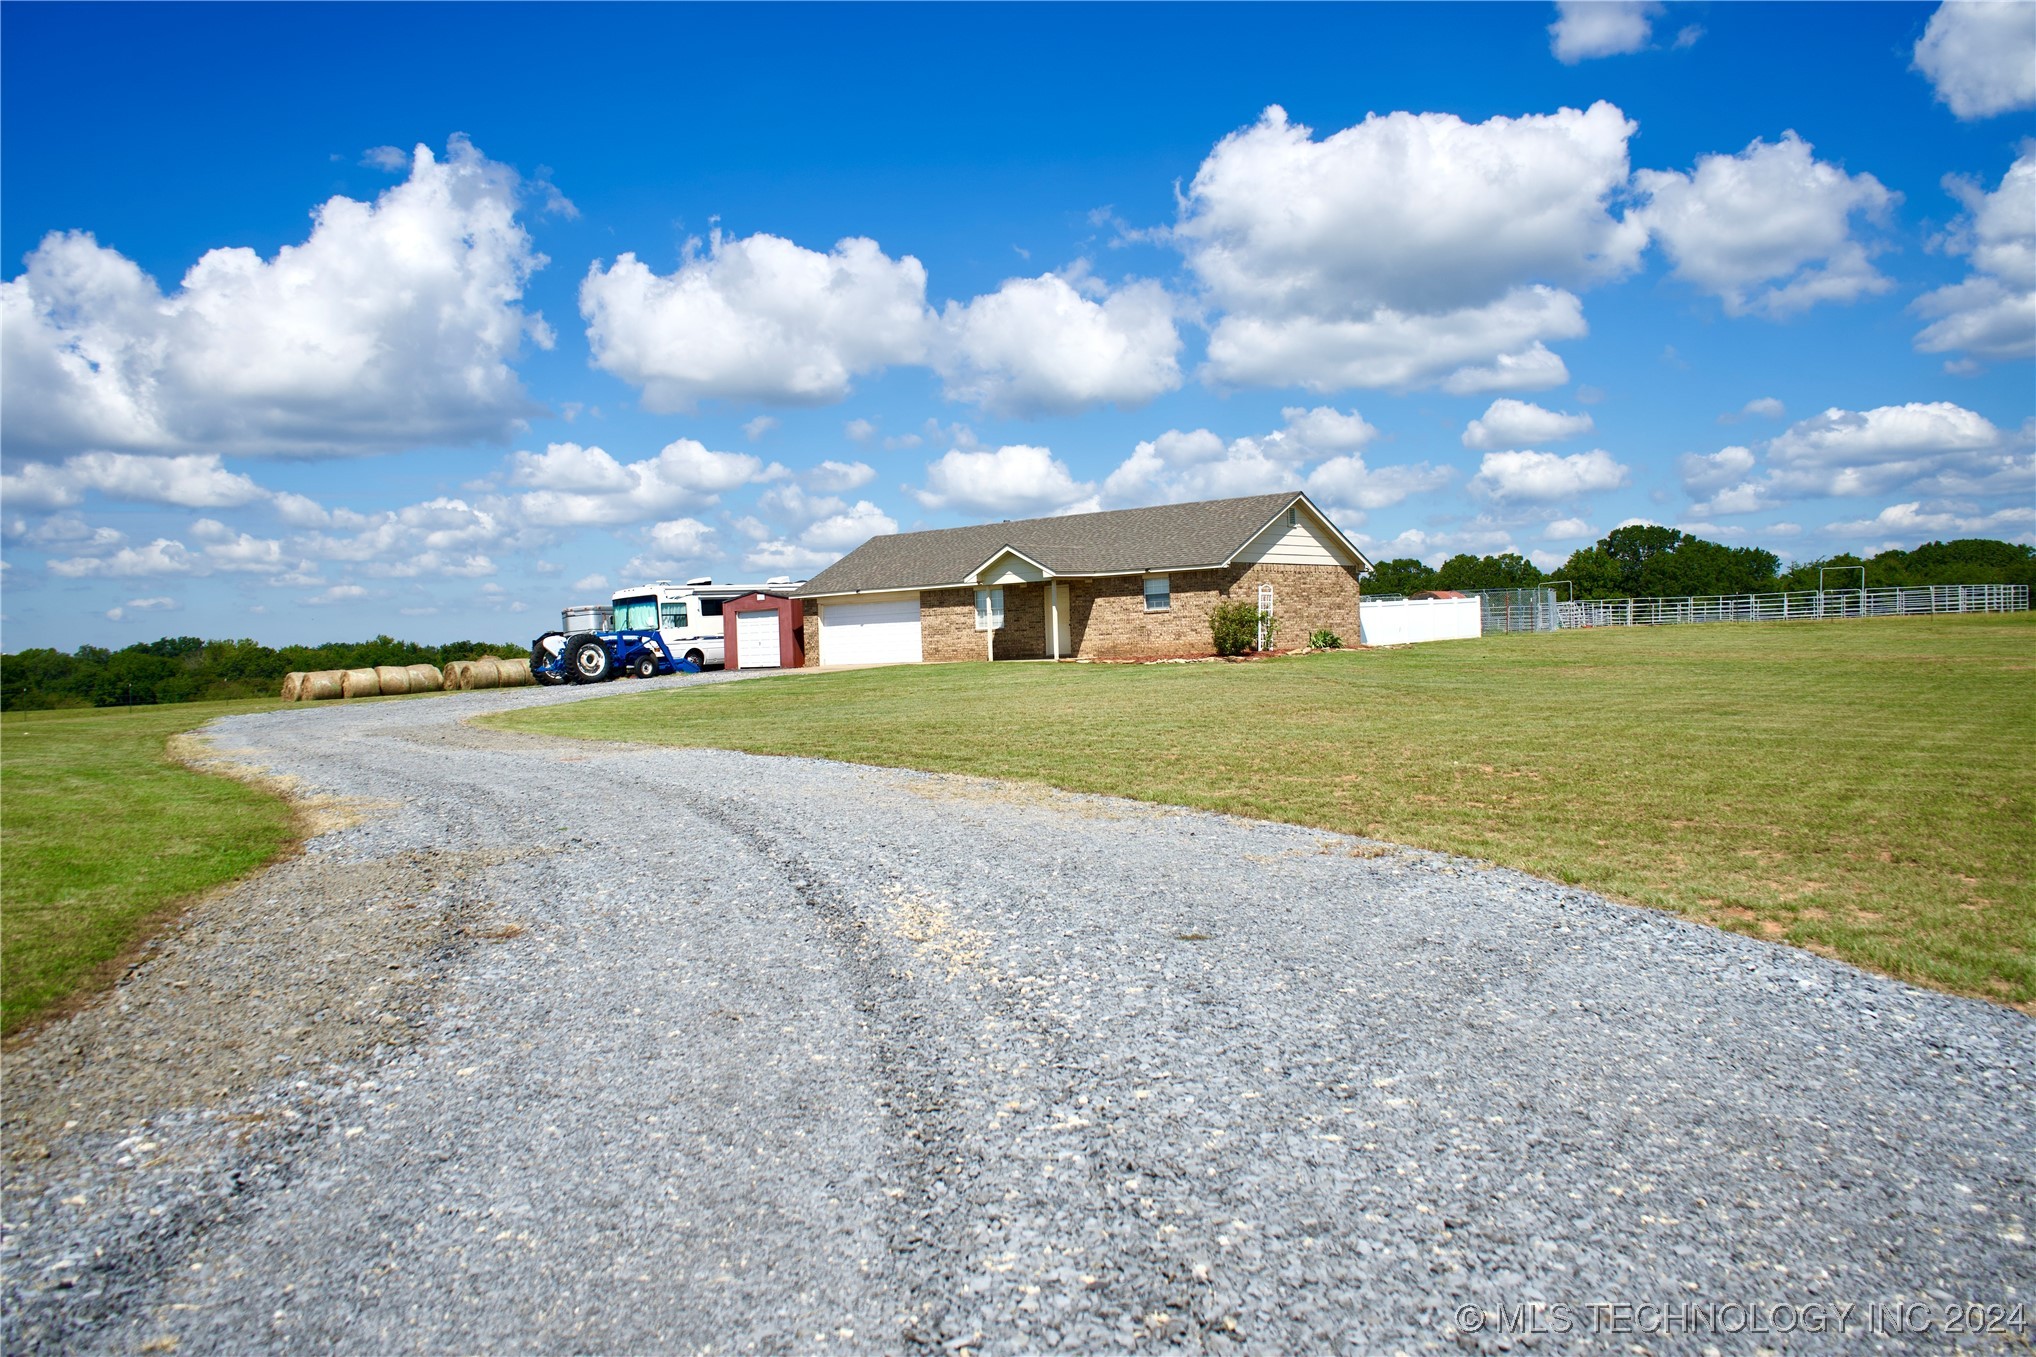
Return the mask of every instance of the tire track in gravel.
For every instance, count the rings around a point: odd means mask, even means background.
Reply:
[[[866,1019],[873,1044],[889,1166],[881,1231],[888,1247],[887,1267],[898,1303],[898,1338],[915,1346],[934,1343],[948,1291],[940,1281],[961,1251],[951,1228],[962,1137],[952,1111],[955,1093],[953,1072],[937,1061],[939,1049],[924,995],[915,992],[871,925],[840,889],[823,882],[811,860],[787,847],[798,831],[792,825],[688,787],[683,795],[687,810],[722,829],[752,857],[770,864],[805,910],[815,918],[847,979],[856,1011]]]

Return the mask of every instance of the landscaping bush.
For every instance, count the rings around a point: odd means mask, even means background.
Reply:
[[[1327,629],[1317,629],[1310,634],[1308,643],[1310,648],[1320,650],[1330,650],[1343,648],[1343,642],[1337,634]]]
[[[1232,601],[1217,606],[1211,613],[1211,631],[1216,653],[1222,656],[1236,656],[1245,654],[1258,648],[1258,637],[1261,620],[1266,624],[1266,648],[1270,650],[1276,622],[1269,613],[1262,615],[1254,604],[1242,601]]]

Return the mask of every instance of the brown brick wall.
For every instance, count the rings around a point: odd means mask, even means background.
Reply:
[[[984,634],[975,630],[973,589],[924,590],[920,595],[923,659],[928,662],[968,661],[988,658]]]
[[[1325,628],[1336,633],[1349,646],[1358,644],[1359,581],[1355,570],[1338,567],[1259,563],[1237,571],[1231,596],[1255,603],[1258,583],[1272,583],[1275,596],[1274,614],[1277,620],[1276,646],[1283,650],[1305,646],[1312,631]],[[1206,648],[1209,639],[1205,628],[1203,639]]]
[[[1278,648],[1302,647],[1313,630],[1327,628],[1353,646],[1358,640],[1359,582],[1355,571],[1343,567],[1260,564],[1171,574],[1171,608],[1165,612],[1145,612],[1141,576],[1062,580],[1061,587],[1069,618],[1069,657],[1104,658],[1207,655],[1213,651],[1208,618],[1217,604],[1233,599],[1255,604],[1260,582],[1274,587]],[[922,652],[928,663],[986,659],[985,636],[974,628],[974,590],[963,588],[921,592]],[[1048,657],[1044,585],[1005,585],[1006,626],[996,636],[997,659],[1038,659]],[[819,663],[818,603],[808,602],[805,625],[807,664]]]
[[[1210,571],[1177,572],[1170,575],[1171,607],[1166,613],[1145,611],[1142,577],[1115,577],[1070,581],[1073,649],[1078,657],[1111,658],[1134,656],[1206,655],[1212,652],[1209,616],[1218,604],[1232,599],[1255,604],[1259,583],[1272,583],[1279,648],[1304,646],[1311,630],[1327,627],[1353,645],[1356,637],[1359,584],[1355,571],[1339,567],[1257,564]]]

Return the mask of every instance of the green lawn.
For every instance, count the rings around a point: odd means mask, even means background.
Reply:
[[[728,748],[1010,778],[1309,825],[1480,857],[1760,936],[1778,938],[1919,983],[2036,1009],[2036,901],[2031,888],[2032,837],[2036,837],[2036,614],[1566,632],[1225,665],[956,664],[804,675],[517,712],[491,721],[539,733]]]
[[[278,797],[227,778],[193,772],[165,757],[166,740],[218,716],[276,707],[267,700],[112,709],[15,712],[0,718],[0,1026],[9,1033],[82,987],[104,978],[154,921],[198,892],[249,871],[271,860],[292,838],[290,810]]]

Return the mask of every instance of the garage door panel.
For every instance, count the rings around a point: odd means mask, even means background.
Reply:
[[[781,618],[777,612],[745,612],[737,615],[737,645],[738,667],[744,669],[781,667]]]
[[[918,598],[822,605],[820,625],[821,664],[917,663],[923,659],[920,608]]]

